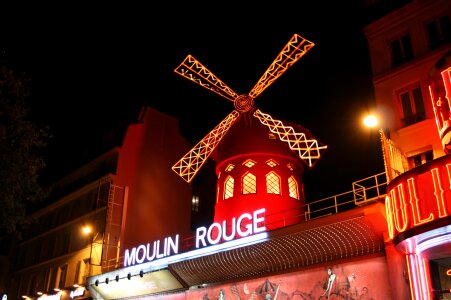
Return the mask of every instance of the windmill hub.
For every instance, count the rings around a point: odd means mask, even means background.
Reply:
[[[253,108],[254,104],[254,100],[253,99],[250,95],[245,94],[237,97],[234,101],[234,103],[235,109],[239,111],[240,112],[246,112]]]

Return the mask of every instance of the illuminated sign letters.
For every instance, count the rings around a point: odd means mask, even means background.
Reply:
[[[213,223],[208,229],[208,231],[206,227],[199,227],[196,231],[196,237],[195,242],[196,248],[203,247],[207,245],[205,238],[207,238],[208,244],[213,245],[218,243],[222,240],[229,241],[236,237],[237,233],[239,237],[244,237],[253,234],[265,231],[266,229],[264,225],[264,217],[260,216],[259,215],[265,212],[265,208],[254,211],[253,215],[246,213],[242,214],[238,219],[233,218],[231,224],[231,231],[227,236],[227,231],[228,225],[226,221],[223,221],[222,224],[218,223]],[[216,229],[217,235],[214,237],[212,233],[214,229]]]
[[[74,298],[83,296],[85,292],[85,288],[84,287],[80,287],[76,289],[71,291],[70,294],[70,298],[74,299]]]
[[[200,248],[209,245],[215,245],[222,241],[229,241],[235,238],[245,237],[254,234],[266,231],[264,214],[265,208],[255,210],[252,214],[246,212],[237,218],[232,218],[231,222],[224,221],[221,223],[213,223],[208,228],[204,227],[200,227],[196,230],[195,243],[195,248]],[[175,254],[179,253],[179,234],[174,237],[167,237],[162,240],[157,240],[152,243],[142,244],[134,248],[125,250],[124,267],[128,266],[148,262]]]
[[[145,245],[140,245],[129,250],[127,249],[125,252],[124,266],[138,264],[151,261],[174,254],[178,254],[179,244],[179,235],[176,235],[174,239],[170,237],[164,238],[163,243],[159,240],[153,242],[152,249],[149,242]]]
[[[43,295],[37,298],[39,300],[61,300],[61,293],[56,293],[58,294],[48,295]]]
[[[408,172],[399,176],[389,184],[386,199],[386,211],[388,227],[388,232],[391,238],[411,228],[448,216],[451,209],[451,156],[446,156],[435,160],[428,169],[421,168],[413,170],[416,172]]]

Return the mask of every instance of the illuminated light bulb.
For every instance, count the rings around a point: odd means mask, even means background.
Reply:
[[[365,117],[363,121],[364,125],[371,128],[376,126],[378,125],[378,121],[376,117],[372,115]]]
[[[83,233],[85,234],[89,234],[93,231],[92,230],[89,226],[84,226],[82,229]]]

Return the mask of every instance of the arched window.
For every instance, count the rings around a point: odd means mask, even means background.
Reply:
[[[292,176],[288,178],[289,196],[298,200],[299,200],[299,191],[297,182],[293,176]]]
[[[280,182],[280,178],[275,172],[271,172],[266,175],[266,185],[267,193],[272,194],[281,194],[280,187],[281,186]]]
[[[255,194],[256,192],[256,176],[251,173],[247,172],[242,178],[242,193],[245,194]]]
[[[229,199],[227,198],[233,197],[234,183],[234,178],[230,176],[228,176],[225,181],[224,184],[224,199]]]

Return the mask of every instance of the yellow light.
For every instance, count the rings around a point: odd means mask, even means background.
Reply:
[[[89,234],[93,231],[92,230],[90,226],[84,226],[82,229],[83,233],[85,234]]]
[[[365,117],[363,121],[364,125],[371,128],[376,126],[378,125],[378,121],[376,117],[372,115]]]

